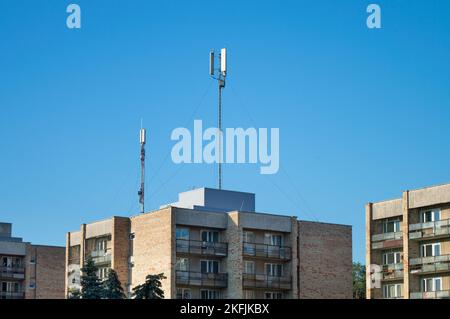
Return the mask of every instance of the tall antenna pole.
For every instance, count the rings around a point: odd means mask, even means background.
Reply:
[[[145,129],[141,127],[140,132],[140,139],[141,149],[140,153],[141,169],[141,182],[140,189],[138,192],[139,198],[139,202],[141,205],[141,213],[144,213],[144,209],[145,209],[144,205],[145,201],[144,202],[145,194],[145,186],[144,188],[145,182],[145,151],[146,135],[146,131]]]
[[[214,65],[214,51],[210,51],[210,76],[218,81],[219,94],[218,95],[218,119],[219,141],[219,148],[218,155],[219,153],[218,168],[218,189],[222,189],[222,137],[223,139],[222,132],[222,91],[225,86],[225,82],[227,69],[227,63],[226,48],[222,48],[219,56],[220,68],[215,70]]]

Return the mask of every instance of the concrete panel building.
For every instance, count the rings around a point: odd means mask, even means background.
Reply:
[[[104,277],[111,268],[117,271],[125,290],[130,298],[132,288],[142,283],[148,274],[164,273],[166,279],[162,282],[165,298],[200,298],[204,299],[229,298],[352,298],[352,247],[351,242],[352,232],[350,226],[300,221],[295,217],[261,213],[255,212],[255,194],[203,188],[179,194],[178,202],[161,207],[159,210],[130,217],[113,217],[103,221],[81,225],[80,230],[67,233],[66,269],[66,293],[79,288],[80,268],[87,256],[92,256],[99,268],[99,276]]]
[[[0,223],[0,299],[63,299],[65,295],[64,285],[65,271],[65,251],[64,247],[33,245],[17,237],[12,237],[12,224],[8,223]]]
[[[404,191],[401,198],[380,202],[366,204],[366,265],[373,265],[367,268],[367,298],[437,299],[438,298],[450,298],[450,183],[416,190]]]

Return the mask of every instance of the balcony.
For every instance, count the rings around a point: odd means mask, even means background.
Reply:
[[[446,272],[450,271],[450,255],[442,255],[440,256],[426,257],[410,259],[410,270],[411,274],[420,274],[431,273]]]
[[[2,292],[4,291],[0,292],[0,299],[24,299],[25,295],[24,296],[24,292]]]
[[[192,254],[201,255],[216,256],[223,257],[227,256],[228,247],[227,243],[215,242],[209,242],[193,240],[181,239],[176,239],[176,252],[179,253]]]
[[[395,264],[383,265],[382,272],[382,280],[386,281],[390,281],[401,280],[404,278],[403,263],[399,263]]]
[[[25,277],[25,268],[21,266],[16,266],[6,267],[2,266],[4,267],[0,267],[0,278],[17,279],[24,279]]]
[[[288,276],[271,276],[263,274],[243,274],[243,287],[246,288],[259,289],[257,288],[271,289],[290,290],[292,286],[292,278]]]
[[[291,260],[291,248],[286,246],[280,246],[264,244],[243,242],[243,255],[246,256],[265,258],[272,259]]]
[[[111,262],[111,254],[107,252],[109,251],[107,250],[94,250],[96,251],[92,251],[90,255],[92,257],[95,264],[107,264]]]
[[[181,271],[177,270],[176,273],[176,285],[196,286],[218,288],[227,288],[227,273],[206,273],[185,271]]]
[[[424,292],[411,292],[410,295],[410,299],[449,299],[450,297],[450,293],[449,289],[444,291]]]
[[[385,233],[372,235],[371,239],[372,243],[372,249],[384,249],[400,247],[403,245],[402,237],[403,239],[403,233],[401,232],[388,232],[390,233]]]
[[[442,220],[431,222],[412,224],[409,227],[409,239],[413,240],[433,238],[440,238],[450,236],[450,219],[445,219],[447,220]]]

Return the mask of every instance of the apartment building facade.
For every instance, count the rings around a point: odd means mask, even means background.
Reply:
[[[65,295],[64,285],[65,271],[65,248],[63,247],[36,245],[23,241],[22,238],[12,237],[12,224],[8,223],[0,223],[0,299],[63,299]]]
[[[446,184],[403,192],[401,198],[375,203],[367,203],[366,208],[366,264],[371,266],[367,267],[366,280],[367,298],[380,298],[431,299],[450,298],[450,184]]]
[[[132,288],[143,282],[148,274],[164,273],[166,279],[162,282],[165,298],[206,299],[229,298],[271,298],[352,298],[352,244],[351,226],[299,221],[296,217],[259,213],[255,212],[254,194],[202,188],[179,194],[179,202],[167,205],[156,211],[131,217],[115,217],[99,222],[82,225],[79,231],[67,233],[66,269],[66,293],[79,288],[80,268],[87,256],[92,256],[99,268],[99,276],[104,278],[110,268],[118,272],[119,278],[131,298]]]

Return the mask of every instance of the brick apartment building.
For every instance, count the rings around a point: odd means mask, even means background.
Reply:
[[[0,299],[63,299],[65,295],[64,290],[65,265],[64,261],[65,251],[64,247],[33,245],[27,242],[23,242],[22,238],[12,237],[12,224],[8,223],[0,223]]]
[[[159,210],[130,217],[114,217],[102,221],[81,225],[81,230],[67,233],[66,262],[66,295],[73,289],[79,289],[80,279],[80,268],[91,255],[99,269],[99,276],[104,278],[110,268],[116,270],[125,290],[130,298],[132,288],[142,283],[148,274],[163,273],[168,278],[162,281],[165,298],[248,298],[352,298],[352,233],[351,226],[302,221],[294,217],[255,212],[255,194],[203,188],[179,194],[179,202],[163,206]]]
[[[366,265],[375,265],[367,268],[367,298],[390,298],[423,299],[450,298],[450,184],[447,184],[403,192],[402,198],[366,204]]]

